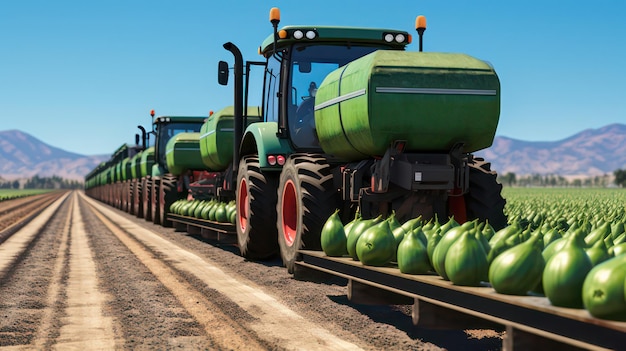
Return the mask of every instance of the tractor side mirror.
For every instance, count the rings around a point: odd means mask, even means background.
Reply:
[[[228,63],[224,61],[219,61],[218,66],[218,82],[220,85],[224,85],[224,86],[228,84],[229,72],[229,70]]]
[[[139,145],[140,138],[139,134],[135,134],[135,145]]]

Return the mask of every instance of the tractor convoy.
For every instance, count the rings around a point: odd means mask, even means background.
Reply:
[[[244,62],[240,50],[231,42],[223,45],[234,56],[234,104],[206,117],[159,116],[153,119],[153,131],[142,134],[142,146],[122,146],[109,161],[100,165],[86,177],[86,190],[89,195],[158,224],[172,226],[171,205],[182,198],[235,204],[234,223],[215,223],[215,229],[235,233],[241,254],[249,259],[264,259],[280,254],[286,267],[292,272],[300,249],[320,250],[320,229],[328,217],[338,208],[345,223],[353,218],[358,208],[362,218],[387,217],[393,212],[398,220],[403,221],[420,216],[425,219],[454,217],[459,223],[474,219],[487,220],[497,230],[506,225],[501,187],[488,163],[474,158],[471,153],[491,145],[498,123],[500,108],[500,84],[494,69],[488,63],[463,54],[416,52],[405,51],[413,36],[400,30],[318,26],[288,26],[278,30],[279,10],[273,8],[269,16],[274,30],[258,49],[265,62]],[[262,66],[265,73],[260,107],[248,105],[251,66]],[[227,62],[219,61],[219,84],[227,85],[231,70]],[[421,48],[426,19],[419,15],[416,24]],[[145,148],[152,135],[154,146]]]
[[[413,36],[402,30],[321,26],[287,26],[279,29],[280,13],[276,7],[269,12],[273,31],[258,47],[264,61],[245,61],[238,47],[229,41],[222,46],[232,54],[233,63],[218,62],[218,84],[227,86],[232,75],[233,103],[207,116],[152,116],[152,131],[139,127],[134,146],[124,145],[85,177],[85,194],[159,225],[238,244],[240,254],[250,261],[280,256],[290,274],[298,268],[311,268],[348,279],[348,297],[353,301],[412,304],[414,324],[441,318],[448,323],[472,320],[458,329],[474,329],[486,320],[506,327],[505,349],[515,344],[526,350],[553,340],[580,347],[620,348],[626,331],[626,323],[606,321],[584,311],[545,304],[546,298],[528,293],[540,289],[545,255],[536,246],[539,235],[517,223],[508,224],[502,188],[488,162],[472,154],[492,145],[500,114],[500,82],[491,64],[464,54],[422,52],[426,19],[419,15],[416,22],[420,51],[405,51]],[[597,284],[609,294],[592,295],[603,305],[608,301],[626,313],[623,284],[612,290]],[[263,81],[252,82],[251,70],[260,68],[264,71]],[[502,290],[495,281],[510,274],[521,279],[501,279],[508,289]],[[518,255],[503,263],[501,257],[513,251]],[[505,267],[495,278],[491,267]],[[261,96],[249,98],[258,84]],[[513,286],[521,297],[505,292]],[[260,101],[259,106],[252,106],[249,101]]]

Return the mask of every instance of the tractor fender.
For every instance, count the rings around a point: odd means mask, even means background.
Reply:
[[[278,124],[275,122],[259,122],[251,124],[247,127],[242,140],[240,150],[240,157],[252,154],[258,154],[259,166],[262,169],[269,169],[280,168],[280,166],[270,166],[267,161],[267,155],[282,155],[286,156],[294,152],[287,139],[277,137],[278,129]]]
[[[155,163],[152,167],[151,173],[152,177],[160,177],[166,173],[168,172],[162,166],[162,165]]]

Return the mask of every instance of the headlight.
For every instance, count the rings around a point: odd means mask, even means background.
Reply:
[[[316,33],[313,31],[307,31],[306,34],[307,39],[310,39],[311,40],[316,38]]]
[[[388,33],[384,35],[384,39],[385,41],[390,43],[391,42],[395,39],[394,38],[393,34],[389,33]]]
[[[405,40],[405,36],[402,34],[397,34],[395,37],[396,42],[401,43],[403,43]]]
[[[296,30],[293,34],[293,37],[298,40],[303,38],[304,37],[304,33],[300,30]]]

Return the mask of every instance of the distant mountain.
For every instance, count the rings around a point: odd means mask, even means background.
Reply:
[[[626,169],[626,124],[612,124],[598,129],[588,129],[560,141],[548,142],[528,142],[500,136],[495,138],[493,145],[489,148],[476,153],[476,155],[483,157],[492,164],[492,168],[502,175],[511,172],[519,175],[538,174],[555,174],[563,176],[591,176],[609,174],[618,169]]]
[[[502,175],[508,172],[512,172],[518,175],[539,174],[552,174],[564,176],[591,176],[609,174],[619,168],[626,169],[626,124],[613,124],[597,129],[588,129],[563,140],[550,142],[529,142],[501,136],[496,137],[491,147],[475,154],[492,163],[492,168]],[[10,180],[18,178],[28,178],[34,175],[45,176],[56,175],[67,179],[80,180],[101,162],[109,159],[109,155],[87,156],[69,152],[49,145],[23,132],[16,130],[0,131],[0,177]]]
[[[70,152],[51,146],[28,134],[17,130],[0,131],[0,176],[9,180],[20,178],[29,178],[35,175],[46,177],[55,175],[66,179],[77,180],[83,180],[85,175],[98,165],[99,163],[108,159],[109,155],[86,156]]]

